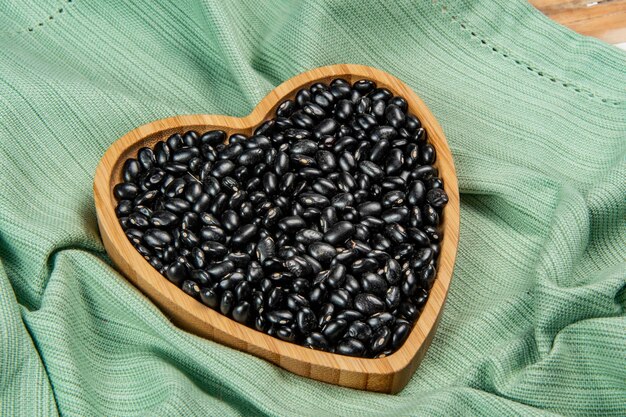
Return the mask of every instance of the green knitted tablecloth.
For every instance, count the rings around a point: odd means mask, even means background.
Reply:
[[[0,416],[292,415],[310,416],[425,415],[626,415],[626,53],[555,25],[521,0],[397,1],[186,0],[176,1],[0,0]],[[194,113],[247,114],[264,95],[283,80],[312,67],[346,62],[376,66],[401,78],[423,98],[443,126],[455,158],[461,193],[461,237],[455,274],[440,327],[424,361],[406,388],[395,396],[349,390],[298,377],[257,358],[183,332],[170,324],[164,315],[111,267],[99,238],[92,196],[93,171],[110,143],[138,125],[170,115]]]

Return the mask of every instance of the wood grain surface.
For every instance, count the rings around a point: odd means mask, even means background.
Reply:
[[[585,35],[592,36],[613,44],[626,42],[626,0],[530,0],[531,4],[555,21],[573,30]]]
[[[241,118],[217,115],[195,115],[177,116],[156,121],[137,128],[113,143],[103,157],[97,168],[94,183],[94,196],[99,226],[105,248],[120,272],[151,299],[175,324],[188,331],[265,359],[297,374],[326,382],[353,388],[390,393],[396,393],[406,385],[425,353],[432,339],[445,301],[453,271],[459,235],[459,195],[453,160],[441,127],[427,107],[409,87],[395,77],[374,68],[346,64],[323,67],[300,74],[288,80],[269,93],[248,116]],[[271,117],[280,100],[294,97],[296,90],[319,81],[326,82],[341,76],[351,82],[364,78],[372,79],[378,84],[405,98],[409,104],[409,110],[421,120],[431,142],[437,151],[437,166],[446,186],[449,202],[443,213],[443,241],[436,280],[424,309],[405,343],[399,350],[387,357],[375,359],[354,358],[315,350],[283,341],[235,322],[190,297],[160,274],[139,254],[126,237],[116,217],[114,209],[116,205],[112,190],[115,184],[121,182],[122,165],[127,158],[135,157],[139,148],[150,146],[174,133],[195,130],[201,132],[214,129],[223,129],[230,134],[238,132],[248,135],[264,120]]]

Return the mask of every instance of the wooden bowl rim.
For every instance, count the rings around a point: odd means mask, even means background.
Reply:
[[[294,366],[307,368],[302,372],[294,371],[305,376],[315,367],[322,370],[346,372],[350,374],[391,375],[413,368],[405,381],[396,381],[394,391],[401,389],[408,381],[417,364],[412,364],[425,341],[429,342],[444,304],[452,275],[459,236],[459,199],[457,179],[451,153],[440,125],[422,100],[407,86],[397,78],[376,68],[351,64],[338,64],[318,68],[302,73],[284,82],[266,95],[249,115],[240,118],[220,115],[181,115],[153,121],[128,132],[109,147],[97,167],[94,182],[94,198],[100,230],[107,250],[124,275],[144,292],[182,327],[195,333],[259,356],[293,371]],[[272,114],[280,101],[294,94],[297,89],[327,79],[341,77],[351,80],[367,78],[405,98],[409,104],[409,110],[419,118],[428,133],[430,143],[437,149],[437,166],[450,200],[444,209],[443,234],[437,277],[423,310],[402,347],[389,356],[375,359],[350,357],[311,349],[281,340],[238,323],[185,294],[150,265],[137,251],[126,237],[117,219],[114,209],[116,203],[112,191],[114,185],[120,181],[121,164],[142,145],[164,139],[173,132],[201,127],[205,130],[220,129],[249,132]],[[180,314],[181,305],[185,315]],[[352,386],[338,381],[340,385]]]

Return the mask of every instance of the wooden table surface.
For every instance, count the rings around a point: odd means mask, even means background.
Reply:
[[[612,44],[626,43],[626,0],[529,0],[531,4],[535,6],[550,18],[582,34],[595,37]]]

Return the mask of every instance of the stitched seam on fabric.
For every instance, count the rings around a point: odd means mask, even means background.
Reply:
[[[442,15],[450,14],[449,18],[453,23],[457,23],[459,28],[463,31],[468,31],[471,37],[480,40],[481,46],[490,48],[493,53],[497,53],[508,60],[512,60],[517,66],[524,67],[525,70],[529,71],[542,78],[544,78],[555,84],[559,84],[569,90],[595,100],[598,100],[605,104],[611,104],[615,106],[625,103],[623,100],[610,99],[598,94],[587,88],[581,87],[576,84],[554,74],[550,74],[527,60],[520,57],[503,47],[498,46],[496,43],[483,37],[478,31],[474,29],[466,21],[460,20],[457,14],[453,13],[454,7],[449,5],[446,0],[431,0],[431,5],[435,6]]]
[[[30,32],[34,32],[36,28],[40,27],[44,27],[45,22],[51,23],[50,22],[54,21],[55,16],[59,16],[65,13],[65,8],[60,6],[56,11],[52,13],[48,16],[47,20],[43,20],[34,24],[30,26],[25,30],[19,30],[14,33],[21,34],[25,34]],[[74,3],[74,0],[64,0],[63,4],[69,5]]]

